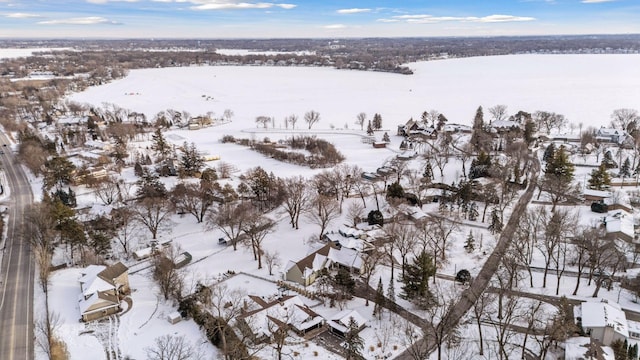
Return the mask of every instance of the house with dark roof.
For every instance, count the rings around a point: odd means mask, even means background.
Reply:
[[[130,292],[128,276],[128,268],[120,262],[110,266],[96,265],[90,265],[81,272],[81,276],[79,280],[81,292],[79,299],[79,307],[82,321],[92,321],[121,311],[120,302],[121,298]]]

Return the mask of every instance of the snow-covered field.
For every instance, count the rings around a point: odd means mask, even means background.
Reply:
[[[226,108],[235,111],[235,120],[243,123],[245,127],[251,127],[256,117],[261,115],[276,117],[276,127],[283,127],[283,117],[295,113],[301,118],[305,112],[313,109],[320,112],[321,120],[315,128],[352,127],[358,113],[365,112],[371,118],[375,112],[382,115],[384,128],[392,128],[412,117],[418,119],[424,110],[437,109],[452,122],[470,124],[478,106],[482,105],[486,109],[497,104],[507,105],[509,112],[544,110],[564,114],[570,122],[596,125],[608,125],[611,112],[619,108],[637,108],[640,95],[640,55],[516,55],[442,60],[408,64],[416,72],[411,76],[394,74],[309,67],[251,67],[247,66],[193,67],[133,70],[126,78],[70,96],[70,100],[98,105],[106,101],[153,117],[157,112],[170,108],[180,111],[185,110],[194,115],[213,112],[220,116]],[[305,127],[301,119],[298,126]]]
[[[0,59],[6,59],[24,57],[30,56],[37,52],[53,51],[60,50],[71,50],[68,48],[0,48]]]
[[[100,106],[110,103],[145,114],[150,118],[160,111],[174,109],[195,115],[214,112],[219,118],[226,108],[235,112],[231,122],[198,130],[170,130],[164,136],[176,146],[192,141],[203,154],[220,156],[221,161],[232,163],[240,173],[259,165],[280,177],[296,175],[311,176],[321,170],[281,163],[234,144],[221,144],[219,139],[227,133],[239,137],[276,140],[300,133],[310,133],[329,140],[346,156],[346,163],[358,165],[365,171],[372,171],[397,154],[400,137],[395,136],[396,125],[421,116],[422,111],[435,109],[445,114],[450,122],[470,124],[478,106],[508,105],[508,112],[546,110],[564,114],[571,122],[594,126],[607,125],[612,110],[624,107],[637,108],[640,97],[640,55],[520,55],[446,60],[411,64],[413,76],[307,67],[194,67],[134,70],[124,79],[69,96],[69,100]],[[113,324],[108,323],[91,333],[77,320],[78,268],[55,272],[51,280],[51,302],[63,319],[61,331],[73,359],[104,358],[106,348],[117,341],[115,353],[137,359],[144,359],[144,348],[152,345],[155,337],[165,334],[185,334],[191,342],[201,344],[209,358],[217,358],[217,351],[205,341],[192,321],[169,325],[165,315],[175,310],[175,304],[163,301],[147,271],[131,276],[133,308],[121,317],[116,337]],[[215,279],[229,269],[261,277],[267,281],[241,274],[227,280],[228,285],[243,288],[251,295],[273,296],[278,290],[274,282],[288,260],[297,260],[307,254],[320,229],[302,219],[300,230],[291,229],[283,212],[269,215],[283,219],[264,242],[264,250],[280,253],[281,263],[270,276],[266,268],[258,270],[250,250],[240,247],[238,251],[216,244],[221,233],[196,222],[191,215],[173,215],[171,230],[160,235],[161,241],[170,239],[193,256],[193,263],[187,266],[188,284]],[[455,232],[447,263],[438,271],[449,276],[464,267],[475,275],[495,244],[495,237],[484,229],[464,228]],[[360,140],[364,134],[354,122],[358,112],[382,114],[384,129],[388,129],[392,144],[386,149],[374,149]],[[372,305],[365,308],[360,298],[347,305],[372,321],[362,334],[368,359],[383,354],[376,344],[383,325],[372,319]],[[337,356],[314,343],[288,349],[300,353],[299,358],[333,359]],[[435,168],[436,181],[450,183],[461,178],[461,161],[454,160],[445,166],[443,178]],[[477,241],[483,238],[483,248],[470,257],[462,247],[470,229]],[[86,188],[77,190],[79,207],[90,206],[99,202]],[[381,279],[386,289],[390,279],[390,268],[382,265],[370,279],[373,286]],[[321,121],[308,131],[302,117],[311,108],[321,113]],[[255,116],[275,116],[275,128],[256,128]],[[296,113],[300,118],[295,131],[284,128],[283,117]],[[535,292],[550,293],[555,289],[555,279],[549,278],[551,286],[541,290],[539,275],[535,275]],[[393,338],[384,353],[402,351],[401,339]],[[317,305],[314,311],[330,315],[338,309]],[[131,169],[125,169],[121,175],[126,182],[135,181]],[[621,301],[624,306],[633,307],[629,294],[622,292]],[[347,220],[344,214],[328,228],[334,230]],[[130,145],[144,149],[150,143],[144,140]],[[619,293],[602,291],[604,298],[620,297]],[[573,289],[569,279],[564,278],[561,289]],[[375,208],[375,200],[368,198],[366,212]],[[147,246],[149,235],[142,235],[139,247]],[[424,205],[423,211],[436,211],[437,204]],[[591,289],[585,286],[578,295],[586,297]],[[421,169],[421,160],[413,160],[411,167]],[[575,180],[584,181],[585,174],[580,171]],[[411,307],[408,302],[398,298],[400,305]],[[142,267],[129,260],[128,265],[137,269]],[[268,358],[274,354],[264,351],[261,356]],[[356,198],[346,200],[345,209],[350,201],[362,201]],[[400,293],[400,283],[396,283],[396,294]],[[383,132],[375,132],[379,140]]]

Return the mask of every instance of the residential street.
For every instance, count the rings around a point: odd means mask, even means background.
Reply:
[[[0,360],[29,360],[34,358],[34,330],[33,307],[34,265],[30,255],[30,248],[28,240],[23,238],[21,229],[26,207],[33,201],[29,182],[19,164],[14,162],[14,157],[9,148],[2,146],[4,150],[0,157],[8,184],[2,184],[6,191],[10,191],[11,200],[7,202],[8,212],[5,217],[6,237],[2,250],[3,254],[0,269],[0,327],[2,335],[0,339]],[[0,132],[0,144],[9,144],[8,140],[4,134]]]
[[[453,308],[451,316],[447,317],[448,322],[444,322],[438,325],[447,329],[454,329],[464,315],[475,303],[478,298],[488,287],[491,279],[498,268],[501,260],[510,244],[510,241],[516,229],[520,217],[526,210],[536,188],[537,181],[540,170],[540,164],[538,158],[533,155],[528,186],[514,207],[511,215],[506,225],[501,233],[493,253],[489,257],[480,271],[468,288],[463,292],[458,301]],[[411,350],[406,350],[395,359],[414,359],[410,354]],[[433,350],[436,344],[429,344],[428,348]]]

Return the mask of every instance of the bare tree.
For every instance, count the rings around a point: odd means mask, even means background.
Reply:
[[[332,197],[316,194],[312,201],[312,205],[307,215],[307,217],[311,222],[320,226],[319,240],[322,240],[325,232],[330,223],[339,217],[340,213],[340,209],[338,201]]]
[[[366,121],[366,117],[367,117],[366,113],[362,112],[360,112],[356,117],[356,124],[360,126],[362,131],[364,128],[364,124]]]
[[[547,134],[549,134],[553,128],[560,130],[566,125],[567,121],[563,115],[545,111],[536,111],[533,115],[533,119],[536,124],[538,129],[545,129]]]
[[[272,122],[272,121],[271,117],[265,116],[257,116],[255,122],[257,123],[255,124],[262,125],[265,130],[268,126],[268,124]]]
[[[230,178],[234,168],[235,167],[231,164],[223,161],[224,162],[219,162],[216,167],[216,172],[219,178],[222,179],[226,179]]]
[[[136,238],[139,233],[138,223],[135,219],[134,212],[131,208],[124,206],[112,209],[111,214],[111,219],[114,229],[114,237],[121,246],[126,258],[128,259],[131,248],[131,241]]]
[[[232,117],[234,116],[234,112],[230,109],[225,109],[223,113],[223,115],[224,119],[228,122],[230,122]]]
[[[506,119],[507,117],[507,106],[505,105],[496,105],[488,109],[489,113],[491,114],[493,118],[492,120],[495,121],[501,121]]]
[[[307,179],[301,176],[296,176],[284,179],[284,188],[286,195],[284,199],[284,207],[289,216],[292,227],[298,230],[299,226],[299,218],[300,214],[307,210],[310,203],[311,197],[307,183],[309,183]]]
[[[308,125],[308,129],[311,129],[313,125],[320,121],[320,113],[314,110],[312,110],[305,113],[304,118],[305,121]]]
[[[36,256],[36,261],[38,265],[39,278],[38,281],[45,295],[48,293],[48,288],[50,271],[51,259],[55,246],[56,236],[56,221],[52,215],[49,208],[46,203],[38,203],[30,206],[26,212],[26,216],[24,224],[24,235],[28,240],[31,245]]]
[[[171,297],[177,299],[181,298],[184,286],[184,272],[182,271],[176,266],[179,261],[180,252],[179,248],[173,246],[170,247],[159,252],[153,259],[152,274],[159,287],[161,293],[166,301]]]
[[[384,255],[384,253],[380,251],[375,247],[367,251],[361,252],[362,266],[362,274],[364,277],[364,285],[367,293],[370,293],[371,286],[369,284],[371,278],[375,273],[377,266],[381,260]],[[369,306],[369,296],[366,296],[365,306]]]
[[[170,217],[173,212],[172,205],[168,198],[160,197],[146,197],[141,200],[132,208],[135,219],[150,231],[153,239],[157,239],[157,234],[162,230],[170,230],[171,221]]]
[[[295,129],[295,126],[298,120],[298,115],[294,114],[288,115],[290,116],[285,117],[285,122],[290,124],[292,127],[292,129]]]
[[[492,295],[485,291],[479,295],[474,303],[472,308],[474,316],[478,330],[479,338],[479,355],[484,355],[484,340],[482,328],[483,317],[487,316],[486,312],[488,309],[489,304],[493,303],[494,299]]]
[[[247,294],[241,289],[237,288],[231,289],[225,284],[221,283],[211,287],[211,297],[209,302],[205,304],[210,313],[216,318],[215,323],[215,328],[220,337],[221,343],[221,348],[226,360],[230,360],[234,359],[234,348],[231,335],[233,332],[231,328],[231,322],[243,313],[243,300]]]
[[[242,228],[243,232],[247,235],[247,244],[252,250],[254,255],[254,259],[258,261],[258,269],[262,269],[262,257],[263,253],[262,244],[266,236],[273,231],[276,224],[274,221],[261,214],[257,209],[253,208],[249,212]]]
[[[432,344],[435,344],[437,352],[437,359],[441,360],[443,347],[447,340],[455,342],[454,336],[459,338],[459,333],[457,332],[458,324],[455,317],[454,308],[459,296],[455,291],[450,291],[440,288],[433,291],[435,304],[429,307],[426,311],[427,315],[423,330],[425,336],[425,340]]]
[[[214,203],[214,196],[212,184],[208,182],[200,182],[200,184],[190,182],[186,183],[178,183],[171,192],[171,199],[174,205],[179,211],[188,213],[194,216],[198,223],[201,223],[204,219],[205,215]]]
[[[452,222],[442,216],[431,216],[424,220],[424,224],[420,228],[426,232],[426,236],[429,238],[432,245],[434,260],[440,258],[441,262],[446,262],[446,252],[450,246],[451,234],[459,229],[457,223]]]
[[[148,360],[199,360],[204,358],[202,353],[182,335],[183,336],[166,335],[154,338],[154,346],[145,348],[146,355]]]
[[[629,133],[631,133],[639,127],[640,115],[637,110],[634,109],[624,108],[614,110],[611,116],[611,125],[612,127],[621,129]]]
[[[280,257],[278,252],[276,250],[275,252],[265,251],[263,255],[265,263],[269,272],[269,275],[273,275],[273,269],[278,266],[280,265],[281,258]]]
[[[117,180],[113,177],[108,177],[101,181],[97,182],[95,188],[95,194],[98,199],[105,205],[110,205],[117,201],[120,196],[120,192]]]
[[[358,202],[353,201],[349,204],[347,208],[347,219],[351,221],[351,222],[354,227],[359,223],[357,222],[361,221],[364,215],[365,207],[361,204]]]
[[[58,338],[56,334],[62,324],[59,313],[53,312],[49,312],[47,308],[43,317],[42,317],[35,322],[35,343],[46,355],[48,359],[67,358],[68,354],[66,354],[66,345]]]
[[[237,250],[237,245],[242,235],[245,227],[245,223],[249,220],[247,217],[251,209],[251,205],[248,203],[224,203],[214,212],[210,212],[207,214],[206,221],[208,228],[216,228],[222,231],[225,235],[228,241],[232,244],[234,251]]]

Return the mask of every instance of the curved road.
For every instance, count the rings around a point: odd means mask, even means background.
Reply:
[[[33,307],[34,265],[31,257],[29,241],[23,238],[21,230],[26,208],[33,200],[29,182],[19,164],[15,163],[15,159],[9,147],[0,146],[0,159],[7,183],[2,185],[5,191],[10,191],[10,200],[6,203],[8,211],[5,217],[6,237],[2,251],[2,261],[0,265],[0,360],[30,360],[34,358],[34,330]],[[0,132],[0,144],[10,144],[5,134]]]

